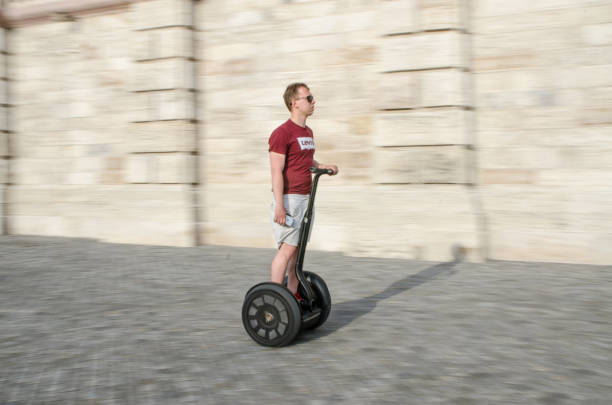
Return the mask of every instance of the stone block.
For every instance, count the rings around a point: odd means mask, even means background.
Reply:
[[[131,152],[192,152],[196,150],[196,129],[195,124],[189,121],[157,121],[153,122],[131,123],[128,128],[129,135],[126,139],[127,149]]]
[[[53,236],[75,236],[66,234],[62,218],[58,216],[47,216],[39,215],[35,216],[19,215],[10,215],[7,219],[10,223],[11,234],[18,235],[30,235]]]
[[[436,70],[420,72],[420,83],[421,99],[420,106],[426,107],[445,106],[470,106],[471,103],[466,92],[466,83],[469,74],[457,69],[445,69],[441,70]]]
[[[8,56],[5,54],[0,52],[0,79],[6,79],[8,75],[7,68],[7,62]]]
[[[93,103],[87,100],[82,99],[78,96],[72,99],[76,101],[60,102],[55,105],[55,110],[59,118],[63,119],[80,118],[84,118],[93,117],[95,114],[95,107]],[[80,92],[78,93],[84,94],[84,92]]]
[[[271,227],[269,223],[253,223],[243,221],[239,223],[230,221],[222,221],[215,218],[202,223],[200,239],[205,241],[206,244],[224,246],[247,246],[257,248],[274,248],[276,244],[270,231]]]
[[[261,49],[248,42],[243,40],[230,43],[224,43],[217,45],[213,45],[205,49],[201,53],[206,63],[217,62],[235,61],[239,62],[254,58],[261,52]],[[281,43],[278,45],[282,45],[282,41]]]
[[[531,30],[535,28],[540,30],[561,27],[580,27],[586,22],[593,24],[604,22],[612,10],[610,6],[601,6],[591,5],[587,7],[581,7],[578,13],[577,7],[572,7],[553,9],[542,11],[531,10],[525,13],[506,15],[502,18],[496,16],[477,18],[472,20],[472,31],[481,35],[488,35],[506,32],[517,32]],[[480,6],[472,9],[477,10]]]
[[[133,122],[142,122],[168,120],[188,120],[195,119],[194,102],[194,96],[193,92],[186,90],[171,90],[167,91],[157,91],[134,93],[136,99],[140,100],[136,107],[132,112]]]
[[[608,108],[595,108],[583,109],[580,113],[580,122],[584,125],[597,125],[612,124],[612,106]]]
[[[414,108],[420,106],[420,88],[419,86],[420,80],[419,72],[399,72],[395,73],[386,73],[380,75],[379,89],[378,106],[381,109]]]
[[[468,116],[474,113],[458,108],[430,108],[391,112],[379,113],[376,119],[375,146],[402,146],[435,145],[440,144],[445,145],[452,144],[456,145],[468,143],[467,128],[470,122]]]
[[[612,142],[607,142],[606,144],[600,145],[590,145],[586,144],[578,147],[562,148],[558,148],[557,151],[560,163],[558,167],[563,168],[588,169],[605,169],[612,170],[612,159],[610,159],[610,154],[612,151]]]
[[[480,1],[477,3],[478,7],[474,7],[474,17],[478,18],[483,17],[502,16],[518,14],[527,14],[537,12],[553,12],[559,9],[568,8],[568,6],[576,5],[581,3],[571,0],[549,0],[533,3],[528,0],[517,0],[512,2],[508,2],[501,0],[489,0],[485,1]],[[584,8],[588,8],[585,4]]]
[[[195,156],[188,154],[174,153],[170,154],[164,153],[141,153],[139,154],[132,154],[128,156],[126,164],[126,180],[131,183],[163,183],[178,184],[193,183],[196,178]]]
[[[594,170],[599,169],[603,170],[612,169],[612,162],[609,158],[611,148],[610,143],[603,145],[552,146],[548,145],[522,145],[514,146],[510,145],[488,146],[493,141],[482,139],[479,155],[480,164],[482,168],[491,169],[522,169],[533,170],[553,169]]]
[[[196,173],[195,156],[190,154],[176,153],[170,154],[156,154],[158,171],[157,178],[157,183],[166,183],[181,184],[194,183],[196,179]]]
[[[8,143],[8,133],[0,131],[0,158],[4,158],[9,156]]]
[[[67,172],[100,172],[104,168],[105,158],[101,157],[99,152],[90,153],[84,154],[75,158],[70,158],[70,166],[61,169]],[[102,146],[102,150],[106,150],[106,146]],[[101,145],[97,145],[94,147],[98,147]]]
[[[8,188],[4,185],[0,184],[0,207],[4,208],[6,188]],[[5,235],[5,231],[7,230],[5,219],[5,215],[0,215],[0,235]]]
[[[429,0],[420,3],[420,30],[427,30],[450,29],[462,29],[466,28],[464,17],[465,10],[462,8],[467,7],[464,0]]]
[[[180,90],[179,91],[165,92],[157,92],[151,93],[152,99],[153,116],[158,120],[195,119],[194,100],[194,93],[190,91]]]
[[[203,94],[204,102],[207,109],[213,110],[223,110],[234,111],[238,107],[247,108],[247,100],[240,97],[240,93],[244,94],[244,89],[239,90],[237,89],[227,89],[227,90],[211,92]],[[281,100],[278,104],[282,103],[282,98]]]
[[[609,234],[598,234],[589,236],[572,232],[552,232],[548,230],[531,231],[525,231],[512,228],[508,229],[504,226],[489,226],[490,258],[494,260],[515,260],[519,257],[524,261],[565,263],[577,263],[599,265],[609,265],[612,254],[610,247]]]
[[[98,179],[97,179],[100,184],[125,184],[125,173],[124,173],[126,157],[122,156],[108,156],[103,159],[104,164],[103,167],[98,175]]]
[[[0,79],[0,105],[7,105],[9,101],[8,102],[7,95],[7,87],[8,85],[6,80],[2,79]]]
[[[91,185],[98,184],[100,179],[100,173],[96,172],[88,171],[74,171],[65,173],[62,177],[62,184],[71,185]]]
[[[557,52],[567,51],[569,49],[579,48],[583,46],[577,29],[569,29],[565,26],[542,29],[532,27],[522,30],[503,33],[487,36],[482,36],[476,39],[474,43],[475,47],[475,54],[480,55],[502,56],[515,55],[530,55],[532,59],[530,65],[538,64],[545,65],[549,65],[551,55]]]
[[[0,184],[4,184],[8,183],[8,179],[9,175],[8,170],[8,161],[7,159],[0,156]],[[2,203],[2,200],[0,200],[0,203]]]
[[[465,35],[457,31],[438,31],[386,37],[381,40],[381,61],[380,70],[386,72],[392,71],[415,70],[452,67],[457,68],[465,67],[464,48]]]
[[[287,11],[287,6],[269,0],[256,2],[241,0],[237,5],[230,2],[218,3],[209,2],[205,3],[197,3],[200,9],[198,15],[200,16],[199,22],[204,29],[208,31],[215,32],[223,31],[230,34],[236,33],[237,34],[244,33],[245,30],[252,30],[273,23],[283,23],[279,20],[286,19],[286,11],[298,12],[301,17],[307,19],[313,15],[325,15],[329,12],[317,13],[316,10],[322,10],[317,4],[313,4],[311,8],[305,8],[300,11],[296,11],[294,7]],[[325,10],[329,10],[333,7],[326,7]]]
[[[553,107],[551,108],[530,108],[497,110],[497,111],[483,109],[478,111],[478,130],[486,132],[493,131],[538,130],[564,129],[569,128],[576,128],[580,126],[580,121],[577,113],[564,107]]]
[[[371,182],[371,170],[373,166],[373,155],[370,149],[364,150],[353,150],[347,151],[339,149],[320,152],[317,152],[317,158],[319,162],[337,165],[340,169],[342,175],[334,178],[334,185],[342,186],[356,182],[362,184]],[[268,178],[264,180],[264,183],[270,181],[268,172]]]
[[[539,171],[522,169],[516,168],[518,169],[485,169],[480,171],[480,184],[531,184],[535,183],[538,172]]]
[[[302,18],[294,20],[292,23],[296,32],[298,32],[302,35],[322,35],[334,33],[340,31],[343,26],[343,22],[342,15],[338,14],[330,14],[326,15],[320,15],[309,18]]]
[[[560,167],[564,165],[562,155],[559,150],[548,147],[521,146],[515,147],[489,147],[482,141],[479,150],[479,164],[482,169],[527,169],[531,170],[536,169],[548,169]]]
[[[134,24],[135,28],[143,30],[148,29],[173,26],[192,26],[191,0],[150,0],[152,1],[136,2],[131,5]]]
[[[561,69],[558,70],[558,79],[567,87],[606,87],[611,85],[611,82],[609,73],[612,69],[612,65],[583,66]]]
[[[528,260],[567,262],[600,263],[601,257],[597,253],[609,248],[596,244],[609,234],[610,213],[606,208],[612,201],[612,194],[604,187],[577,183],[572,185],[567,184],[546,186],[542,185],[491,185],[481,188],[481,195],[486,209],[492,258],[504,260],[514,257],[523,257]]]
[[[226,20],[228,28],[243,29],[264,24],[266,20],[266,14],[265,10],[255,9],[257,8],[247,6],[243,8],[241,7],[236,7],[233,12],[229,14],[229,18]]]
[[[200,177],[203,183],[230,184],[269,184],[270,180],[270,175],[268,170],[256,170],[253,168],[265,168],[269,167],[269,158],[266,152],[260,153],[268,150],[263,148],[250,151],[251,152],[244,151],[238,154],[236,151],[229,153],[219,153],[212,151],[206,153],[206,158],[202,160]],[[235,142],[244,146],[245,142]]]
[[[133,41],[133,58],[138,61],[168,58],[193,58],[193,44],[192,42],[193,32],[190,28],[180,27],[173,27],[160,29],[141,31],[136,31],[132,33]]]
[[[604,24],[599,24],[585,25],[581,27],[582,33],[582,37],[585,44],[591,46],[612,45],[612,21]]]
[[[567,55],[563,54],[558,60],[569,63],[572,65],[584,66],[591,65],[612,65],[612,46],[586,46],[579,49],[572,49],[567,51]]]
[[[393,109],[427,107],[454,106],[469,106],[465,89],[468,74],[457,69],[426,70],[424,71],[406,72],[399,72],[382,74],[379,86],[380,90],[379,104],[381,109]]]
[[[599,125],[595,126],[587,126],[549,130],[519,131],[511,133],[517,137],[515,144],[531,144],[535,146],[548,146],[546,147],[601,145],[608,145],[612,136],[612,125]],[[504,137],[508,138],[508,133],[489,134],[483,133],[478,135],[483,137],[483,139],[496,140]],[[505,144],[500,142],[500,146]]]
[[[103,139],[100,134],[93,130],[75,129],[66,132],[66,136],[62,143],[68,143],[72,145],[88,145],[99,144],[103,142]]]
[[[157,60],[135,63],[132,82],[132,91],[139,91],[164,90],[177,89],[193,89],[194,85],[193,80],[194,75],[193,66],[193,62],[183,59],[174,59],[169,59]]]
[[[539,170],[535,174],[535,183],[542,186],[565,187],[597,186],[602,187],[608,186],[612,181],[612,170],[604,168],[568,169],[560,168]],[[599,204],[601,203],[600,198],[595,200]]]
[[[221,221],[223,222],[250,223],[261,222],[267,224],[270,218],[270,206],[273,197],[270,188],[260,184],[252,184],[248,183],[240,184],[226,184],[204,184],[200,190],[201,200],[206,202],[206,213],[209,220]],[[245,201],[249,201],[249,204],[244,204]]]
[[[385,1],[380,3],[379,8],[380,13],[379,16],[379,33],[383,35],[388,34],[395,34],[408,33],[417,31],[419,26],[418,22],[419,12],[418,5],[415,0],[395,0],[393,1]]]
[[[366,191],[357,186],[326,189],[318,198],[315,226],[310,245],[314,249],[333,249],[342,251],[352,255],[369,256],[379,255],[429,260],[445,260],[452,259],[452,247],[460,245],[471,252],[478,247],[477,233],[475,227],[475,212],[469,191],[464,185],[372,185]],[[372,232],[368,224],[371,218],[377,218],[376,226],[377,232]],[[328,232],[334,235],[333,245],[325,247]],[[384,245],[376,241],[385,240]],[[348,211],[347,204],[352,208]]]
[[[496,71],[477,73],[475,76],[476,86],[479,94],[498,92],[504,93],[514,91],[531,91],[539,89],[549,89],[558,86],[561,81],[561,74],[557,69],[551,68],[533,68],[529,69],[523,69]]]
[[[91,185],[51,186],[47,185],[35,186],[25,186],[21,185],[12,187],[8,202],[12,208],[10,218],[11,228],[14,234],[28,234],[98,238],[109,242],[190,246],[194,241],[191,204],[191,186],[177,185],[157,185],[101,186]],[[40,205],[38,201],[46,201]]]
[[[156,174],[157,176],[157,171],[155,155],[147,154],[130,154],[126,160],[126,167],[125,178],[128,183],[154,183],[157,181]]]
[[[582,90],[584,99],[588,101],[583,104],[589,108],[600,108],[604,109],[612,107],[612,78],[611,78],[608,86],[602,87],[587,88]]]
[[[489,109],[505,110],[519,108],[528,108],[549,107],[557,105],[563,105],[563,99],[569,99],[573,105],[579,100],[574,97],[567,97],[567,92],[554,89],[542,89],[538,90],[511,91],[479,94],[478,98],[479,104],[478,108]]]
[[[33,159],[29,157],[21,157],[12,161],[11,164],[12,173],[15,183],[20,184],[38,184],[42,183],[46,180],[57,180],[58,179],[51,175],[51,171],[49,170],[43,171],[48,162],[41,163],[40,159]]]
[[[8,108],[6,107],[0,106],[0,132],[3,131],[8,131],[9,129],[8,116]],[[3,143],[0,140],[0,145]],[[2,147],[1,145],[0,147],[0,151],[1,149]]]
[[[372,30],[376,29],[378,25],[376,20],[377,16],[377,10],[373,9],[366,10],[362,8],[361,10],[344,14],[342,18],[342,30],[340,31],[357,35],[360,33],[371,33]]]
[[[273,16],[274,20],[284,23],[293,23],[296,15],[307,17],[314,17],[332,14],[338,10],[338,4],[333,2],[310,1],[298,0],[300,1],[295,1],[280,3],[274,1],[274,7],[269,7],[270,16]],[[225,13],[230,13],[234,10],[230,7],[225,6]],[[207,10],[211,7],[215,7],[214,3],[207,7],[205,2],[205,9]],[[350,6],[349,2],[342,5],[348,9]],[[212,17],[209,15],[209,21],[212,22]],[[270,0],[265,1],[270,2]]]
[[[382,184],[388,183],[393,184],[417,184],[430,183],[453,184],[464,184],[469,182],[469,176],[468,169],[472,162],[471,156],[472,152],[461,146],[421,146],[423,147],[395,148],[380,148],[375,151],[375,182]]]

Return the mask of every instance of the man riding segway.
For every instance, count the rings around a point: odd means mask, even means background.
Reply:
[[[314,329],[326,321],[331,309],[331,298],[325,282],[315,273],[302,271],[305,251],[312,223],[314,200],[319,177],[324,174],[333,175],[338,173],[337,166],[320,164],[314,158],[315,147],[312,130],[306,126],[306,120],[314,111],[314,99],[308,87],[302,83],[295,83],[288,86],[284,94],[284,101],[291,114],[290,119],[276,129],[269,138],[269,146],[272,180],[273,201],[271,217],[274,235],[279,248],[271,264],[271,281],[258,284],[251,288],[245,296],[242,311],[243,324],[248,334],[258,343],[265,346],[282,346],[290,343],[302,329]]]

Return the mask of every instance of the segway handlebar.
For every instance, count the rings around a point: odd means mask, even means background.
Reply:
[[[329,169],[323,169],[312,167],[310,169],[311,173],[316,174],[326,174],[331,175],[333,174],[333,170]]]

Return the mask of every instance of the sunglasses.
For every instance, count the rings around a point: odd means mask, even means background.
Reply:
[[[313,103],[311,102],[315,99],[314,98],[312,95],[311,95],[304,97],[299,97],[295,99],[297,100],[301,99],[305,99],[309,102],[307,103]]]

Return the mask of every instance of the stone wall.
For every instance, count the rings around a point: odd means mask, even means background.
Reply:
[[[341,176],[321,179],[312,248],[362,255],[447,260],[460,251],[470,260],[495,259],[609,263],[612,258],[610,167],[611,130],[612,6],[605,0],[570,1],[428,0],[206,0],[106,0],[100,9],[73,13],[34,14],[9,30],[10,71],[0,70],[0,85],[11,77],[10,100],[0,100],[3,117],[11,104],[10,161],[7,123],[0,130],[0,183],[12,182],[0,195],[8,204],[8,228],[11,233],[93,237],[111,241],[189,246],[202,243],[264,247],[274,246],[269,223],[271,195],[267,143],[270,132],[289,117],[281,96],[288,82],[308,82],[318,104],[309,122],[315,133],[318,161],[340,165]],[[12,1],[27,16],[28,4],[45,4],[45,0]]]
[[[12,233],[89,237],[118,242],[171,244],[182,246],[193,244],[192,186],[193,136],[189,100],[190,88],[179,81],[186,76],[179,63],[189,57],[173,46],[155,46],[156,52],[149,52],[150,37],[166,29],[174,34],[183,30],[173,14],[158,10],[159,20],[142,19],[143,9],[153,3],[134,3],[130,8],[72,19],[69,15],[64,21],[48,21],[12,29],[9,37],[16,55],[12,56],[13,101],[16,105],[11,167],[12,184],[8,193],[10,229]],[[166,48],[171,50],[172,54],[164,54]]]
[[[273,247],[269,223],[270,183],[267,142],[270,133],[289,116],[281,100],[285,85],[294,81],[307,81],[318,103],[309,124],[314,130],[318,161],[339,164],[341,176],[321,179],[316,227],[310,244],[315,249],[340,250],[355,255],[401,256],[428,259],[450,259],[453,247],[461,246],[475,259],[480,258],[476,212],[469,189],[472,160],[467,126],[470,102],[464,94],[465,64],[462,60],[462,10],[458,1],[419,6],[416,2],[396,1],[365,2],[361,1],[253,2],[242,8],[239,1],[201,3],[200,46],[203,57],[201,76],[205,100],[203,104],[204,130],[202,188],[205,199],[205,231],[208,242]],[[436,52],[428,52],[431,43],[436,44]],[[435,131],[422,131],[433,126]]]
[[[475,87],[477,91],[477,136],[481,189],[487,214],[492,259],[545,260],[609,264],[612,259],[612,192],[610,185],[612,178],[612,57],[612,4],[608,1],[585,1],[505,2],[489,0],[475,3],[479,6],[473,10]]]

